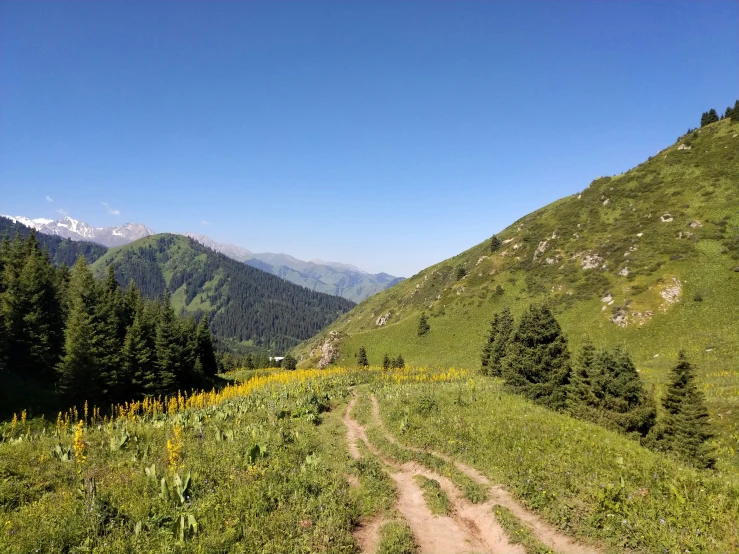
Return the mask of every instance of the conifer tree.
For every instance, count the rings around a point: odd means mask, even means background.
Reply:
[[[217,372],[217,364],[213,347],[211,334],[208,322],[207,317],[203,317],[200,322],[197,328],[197,357],[200,362],[204,376],[209,377],[215,376]]]
[[[732,122],[739,122],[739,100],[737,100],[733,108],[730,118]]]
[[[405,367],[405,363],[404,359],[400,353],[391,363],[393,369],[401,369]]]
[[[501,363],[506,354],[506,350],[514,329],[514,321],[510,311],[507,307],[500,312],[495,314],[491,323],[491,327],[488,339],[484,346],[481,358],[481,370],[483,374],[493,376],[501,376]]]
[[[88,401],[91,405],[107,403],[109,394],[110,383],[115,380],[116,363],[118,352],[116,335],[110,331],[115,328],[111,325],[110,316],[102,300],[103,293],[86,264],[84,258],[80,256],[74,266],[71,275],[69,295],[70,306],[65,329],[65,353],[58,366],[59,378],[59,388],[69,401],[76,405]]]
[[[13,261],[14,267],[7,266],[4,278],[6,289],[0,298],[0,311],[3,315],[5,336],[9,368],[20,375],[53,381],[55,377],[54,366],[58,363],[62,347],[63,314],[56,285],[55,273],[45,253],[40,250],[33,232],[22,245],[18,238],[17,257]]]
[[[357,363],[359,367],[364,368],[369,367],[369,364],[367,356],[365,347],[364,346],[360,346],[358,356],[358,361]]]
[[[283,361],[283,368],[287,370],[295,370],[297,366],[297,359],[288,353],[285,357]]]
[[[255,367],[252,355],[251,353],[247,353],[245,360],[245,365],[246,369],[251,370],[253,370]]]
[[[157,392],[156,365],[156,357],[154,339],[154,325],[147,321],[142,307],[134,316],[134,321],[128,329],[122,351],[122,375],[131,385],[125,391],[133,400],[146,395],[154,396]]]
[[[705,403],[704,395],[695,384],[695,370],[681,350],[677,364],[670,372],[668,386],[662,404],[666,414],[662,423],[656,428],[655,439],[656,445],[663,450],[671,451],[687,461],[701,468],[712,468],[717,460],[712,448],[707,442],[714,436],[708,421],[709,416]]]
[[[502,245],[502,241],[496,236],[498,235],[493,235],[490,242],[490,252],[493,253],[499,250]]]
[[[532,305],[524,312],[507,348],[502,368],[502,374],[509,388],[538,402],[555,409],[565,408],[570,377],[570,358],[566,340],[559,325],[549,309],[543,305]]]
[[[180,331],[169,296],[165,294],[160,310],[156,328],[157,382],[160,393],[165,394],[171,394],[177,390],[178,378],[183,374],[182,367],[183,350],[180,341]]]
[[[419,319],[419,323],[417,332],[418,336],[425,336],[429,332],[430,328],[425,313],[422,313]]]
[[[392,362],[390,358],[387,353],[385,353],[383,359],[383,363],[382,365],[384,370],[387,370],[391,368],[392,364]]]

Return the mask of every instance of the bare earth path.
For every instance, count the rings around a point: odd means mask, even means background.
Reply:
[[[355,458],[361,457],[356,442],[363,441],[369,450],[393,470],[389,473],[395,482],[398,493],[397,509],[409,525],[422,554],[460,554],[476,552],[494,554],[524,554],[523,547],[511,544],[492,514],[490,505],[471,505],[448,479],[414,463],[397,464],[383,455],[368,441],[364,427],[350,417],[356,401],[355,397],[350,403],[344,416],[350,455]],[[412,477],[419,474],[437,481],[449,498],[453,508],[451,516],[435,516],[428,509],[421,490]],[[373,552],[377,545],[377,534],[382,523],[371,522],[359,528],[355,535],[363,553]]]
[[[550,525],[544,522],[534,514],[514,500],[508,491],[499,485],[495,485],[484,475],[476,469],[459,462],[448,456],[438,452],[420,449],[401,444],[386,429],[380,415],[379,404],[376,398],[373,394],[371,397],[373,418],[383,431],[388,440],[412,451],[429,453],[455,465],[462,472],[480,484],[487,486],[491,501],[475,506],[490,512],[493,504],[498,504],[508,509],[518,518],[530,527],[540,542],[557,552],[564,554],[602,554],[602,551],[592,546],[583,545],[563,534]]]

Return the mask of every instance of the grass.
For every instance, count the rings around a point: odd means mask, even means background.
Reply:
[[[422,489],[424,498],[427,506],[434,515],[449,515],[450,511],[450,503],[448,497],[441,488],[439,482],[433,479],[429,479],[421,475],[415,475],[414,479]]]
[[[486,474],[493,482],[502,483],[523,503],[554,525],[571,534],[605,542],[614,549],[628,548],[638,552],[735,552],[739,546],[739,479],[734,471],[707,471],[690,468],[666,456],[649,451],[623,436],[542,408],[521,398],[503,393],[498,382],[487,379],[476,379],[474,387],[457,384],[387,386],[377,391],[386,424],[391,432],[413,447],[433,449],[458,458]],[[433,400],[435,409],[428,411],[429,395]]]
[[[360,346],[365,346],[371,364],[380,364],[385,353],[393,357],[400,353],[410,365],[479,368],[479,358],[493,314],[507,306],[518,316],[533,300],[550,302],[575,354],[587,333],[596,346],[624,346],[631,354],[647,385],[655,385],[659,396],[679,350],[684,349],[698,369],[701,384],[707,396],[710,415],[719,433],[719,463],[739,471],[739,368],[739,271],[739,220],[739,124],[725,120],[702,128],[691,138],[692,150],[676,150],[683,139],[625,174],[597,179],[581,193],[566,197],[525,216],[497,235],[508,243],[492,255],[487,240],[364,301],[317,336],[294,350],[308,367],[315,362],[308,354],[333,330],[345,335],[337,363],[351,363]],[[678,302],[667,304],[661,293],[675,278],[682,286]],[[588,252],[602,257],[605,267],[583,270],[581,260]],[[421,312],[429,317],[430,332],[421,338],[416,333]],[[626,313],[629,324],[622,328],[610,321],[617,307]],[[546,252],[534,259],[536,248],[547,240]],[[377,327],[377,317],[389,313],[388,324]],[[608,291],[614,297],[612,306],[600,301]],[[457,281],[456,268],[462,266],[469,274]],[[667,212],[674,218],[670,223],[660,221]]]
[[[524,549],[527,554],[557,554],[539,541],[529,527],[523,523],[505,507],[498,505],[493,505],[493,511],[494,515],[505,531],[509,538],[512,544],[520,544]]]
[[[405,522],[393,521],[383,525],[380,531],[380,541],[377,550],[377,554],[416,554],[418,549],[409,526]]]

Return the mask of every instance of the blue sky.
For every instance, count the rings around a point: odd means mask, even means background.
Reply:
[[[5,0],[0,4],[0,213],[55,218],[65,213],[99,227],[137,221],[159,232],[197,232],[256,251],[285,252],[304,259],[320,258],[354,264],[367,270],[407,276],[482,241],[532,210],[585,187],[596,177],[625,171],[673,142],[712,107],[722,111],[739,97],[739,5],[736,1],[430,2],[104,2]]]

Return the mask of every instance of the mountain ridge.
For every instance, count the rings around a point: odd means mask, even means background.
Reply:
[[[152,230],[142,224],[134,223],[126,223],[120,226],[102,227],[93,227],[84,222],[66,216],[59,220],[51,220],[43,218],[30,219],[24,216],[15,216],[3,215],[3,217],[35,229],[39,232],[49,235],[53,235],[74,240],[92,242],[109,247],[120,246],[141,238],[155,234]]]
[[[497,235],[497,249],[490,238],[453,257],[425,269],[401,283],[366,300],[315,337],[292,350],[303,367],[316,365],[328,349],[336,352],[335,363],[351,365],[360,346],[365,347],[370,363],[380,364],[385,353],[394,356],[400,353],[412,365],[477,368],[493,315],[507,306],[517,318],[532,302],[548,302],[569,339],[571,352],[575,355],[587,334],[597,347],[623,345],[631,353],[644,381],[660,390],[680,350],[684,350],[700,370],[701,385],[707,392],[710,415],[727,431],[722,433],[725,448],[739,449],[739,441],[725,438],[739,435],[739,412],[736,401],[739,383],[739,357],[739,201],[739,123],[726,119],[690,132],[634,168],[620,175],[598,178],[580,192],[564,197],[517,220]],[[420,314],[425,313],[431,330],[424,337],[417,335]]]

